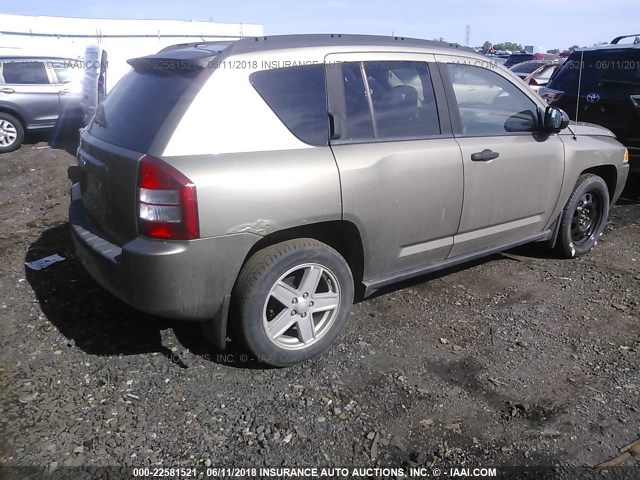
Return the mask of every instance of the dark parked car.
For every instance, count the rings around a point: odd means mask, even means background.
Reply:
[[[572,120],[594,123],[610,129],[629,150],[631,170],[640,173],[640,43],[626,44],[618,44],[619,40],[626,37],[619,37],[610,44],[574,51],[563,66],[557,70],[546,87],[540,90],[540,95],[549,103],[566,111]]]
[[[505,67],[510,68],[515,65],[522,62],[533,60],[548,60],[546,61],[557,60],[559,57],[556,55],[551,54],[535,53],[516,53],[509,56],[509,57],[504,64]]]
[[[84,70],[80,68],[77,60],[67,58],[12,56],[0,56],[0,153],[10,152],[19,148],[24,139],[25,132],[52,129],[63,114],[65,119],[81,118],[81,85],[80,80]]]

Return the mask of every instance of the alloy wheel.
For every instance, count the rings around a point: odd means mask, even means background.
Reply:
[[[4,119],[0,119],[0,147],[8,147],[14,144],[18,136],[16,127],[10,122]]]
[[[335,274],[326,267],[318,264],[309,263],[292,268],[279,278],[269,291],[263,310],[263,326],[270,341],[280,348],[291,350],[296,350],[306,348],[320,340],[331,328],[336,319],[338,313],[341,297],[340,287]]]

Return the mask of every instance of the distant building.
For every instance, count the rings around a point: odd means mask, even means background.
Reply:
[[[524,46],[524,51],[528,53],[546,53],[546,51],[543,47],[539,46],[526,45],[528,46]]]
[[[90,118],[101,96],[108,92],[130,69],[126,59],[152,54],[170,45],[203,41],[234,41],[246,36],[263,36],[263,25],[254,24],[167,20],[131,20],[12,15],[0,14],[0,55],[52,56],[73,58],[91,62],[91,67],[86,69],[82,87],[85,94],[85,110]]]
[[[105,48],[126,46],[131,49],[133,57],[143,50],[147,53],[153,52],[172,44],[189,42],[219,40],[236,40],[245,36],[263,36],[263,26],[254,24],[167,20],[132,20],[10,15],[0,13],[0,54],[12,51],[36,51],[41,55],[51,55],[72,56],[81,55],[88,44],[102,44]]]
[[[234,41],[246,36],[263,36],[263,25],[236,23],[231,24],[212,22],[165,20],[126,20],[14,15],[0,14],[0,54],[24,54],[83,58],[87,47],[95,43],[108,52],[109,72],[109,88],[129,69],[126,59],[154,53],[171,44],[202,41],[225,40]]]

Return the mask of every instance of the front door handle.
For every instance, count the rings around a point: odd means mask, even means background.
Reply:
[[[8,94],[15,93],[15,90],[10,88],[2,88],[0,91],[0,92]]]
[[[486,149],[481,152],[477,152],[472,154],[471,156],[471,160],[474,161],[489,161],[499,157],[499,153],[493,151],[489,149]]]

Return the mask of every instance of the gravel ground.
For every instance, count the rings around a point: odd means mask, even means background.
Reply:
[[[236,466],[425,465],[430,466],[593,465],[619,455],[620,448],[640,438],[640,319],[640,200],[631,187],[612,212],[606,233],[592,254],[575,260],[560,260],[539,247],[528,246],[390,289],[356,305],[340,341],[323,357],[289,369],[267,369],[230,345],[228,352],[215,352],[201,337],[198,325],[164,320],[135,311],[108,294],[86,274],[74,254],[65,217],[69,200],[66,170],[75,160],[65,149],[51,149],[37,139],[14,153],[0,156],[0,307],[2,324],[0,375],[0,462],[5,465],[64,467],[89,465],[168,466]],[[27,269],[23,263],[56,253],[67,259],[38,272]],[[626,462],[640,476],[638,457]]]

